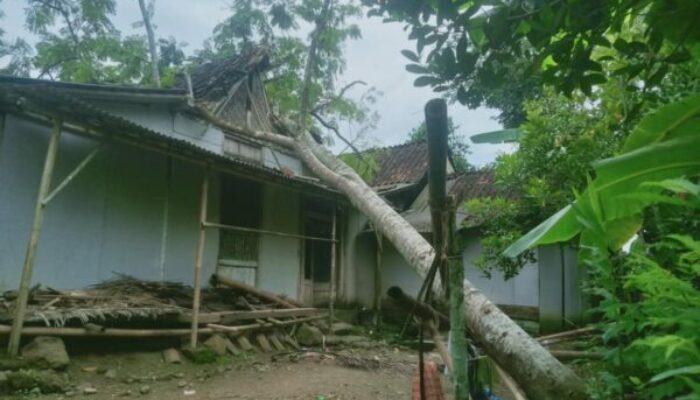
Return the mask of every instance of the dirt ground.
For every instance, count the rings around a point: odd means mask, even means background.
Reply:
[[[66,373],[74,386],[69,393],[38,396],[33,394],[10,396],[14,400],[29,398],[52,400],[72,398],[88,398],[98,400],[133,397],[147,399],[258,399],[262,400],[301,399],[321,400],[410,399],[410,382],[417,360],[416,352],[387,347],[368,349],[347,349],[327,352],[290,353],[274,355],[260,354],[229,357],[214,364],[198,365],[185,360],[179,364],[167,364],[163,362],[160,352],[148,352],[92,355],[88,354],[74,357]],[[93,388],[96,393],[86,394],[86,388]],[[445,378],[442,385],[447,386]]]

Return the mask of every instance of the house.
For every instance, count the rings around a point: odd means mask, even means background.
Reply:
[[[330,288],[331,242],[342,248],[343,238],[341,234],[348,203],[310,173],[293,153],[270,142],[239,133],[236,127],[274,132],[262,80],[270,61],[264,51],[256,50],[247,55],[202,65],[175,88],[163,89],[127,86],[65,83],[14,77],[0,77],[0,290],[12,290],[18,287],[34,219],[37,197],[52,138],[56,137],[56,162],[41,209],[43,218],[31,282],[59,289],[80,288],[123,274],[146,280],[169,280],[192,284],[200,233],[204,233],[201,274],[204,282],[215,271],[261,288],[312,304],[327,302]],[[337,240],[333,243],[331,229],[337,218]],[[346,268],[338,250],[337,268]]]
[[[63,290],[84,287],[123,274],[146,280],[164,280],[195,284],[195,266],[200,266],[203,280],[215,272],[310,305],[326,304],[334,288],[338,302],[371,305],[394,284],[415,295],[422,281],[390,244],[385,242],[380,260],[377,256],[377,239],[366,218],[341,195],[317,179],[292,152],[269,141],[241,133],[246,130],[275,132],[262,80],[270,63],[264,51],[256,50],[248,54],[200,66],[174,88],[162,89],[127,86],[65,83],[13,77],[0,77],[0,291],[17,289],[31,244],[37,243],[32,282]],[[497,273],[489,281],[472,264],[480,250],[478,223],[471,224],[468,215],[458,214],[464,245],[463,257],[467,277],[510,314],[560,325],[564,319],[575,319],[580,313],[577,271],[572,253],[554,248],[541,248],[538,262],[527,266],[517,277],[505,282]],[[384,149],[371,185],[423,234],[430,235],[430,222],[427,210],[427,146],[421,142]],[[449,189],[460,201],[493,194],[493,177],[485,170],[458,176],[448,160]]]
[[[557,246],[544,246],[536,250],[536,262],[526,264],[519,274],[511,279],[505,280],[502,273],[493,270],[491,279],[475,266],[474,262],[481,252],[479,222],[462,209],[456,212],[457,225],[463,249],[462,256],[466,277],[505,312],[515,319],[526,321],[537,322],[542,332],[562,329],[567,323],[580,321],[582,315],[581,272],[577,266],[575,251]],[[416,142],[380,149],[377,153],[377,170],[370,183],[411,225],[428,238],[432,235],[432,229],[428,201],[427,173],[428,157],[427,142]],[[416,297],[423,280],[406,262],[392,245],[384,239],[380,258],[376,257],[378,239],[367,224],[358,236],[354,245],[358,252],[355,262],[358,270],[357,296],[361,303],[370,306],[375,302],[375,292],[385,293],[391,286],[399,286],[408,294]],[[468,200],[499,195],[492,170],[484,169],[457,174],[448,159],[447,171],[448,175],[447,190],[460,204]],[[378,259],[381,267],[376,269]]]

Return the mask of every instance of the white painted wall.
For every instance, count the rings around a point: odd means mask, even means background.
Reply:
[[[471,237],[466,240],[465,249],[462,256],[465,270],[465,276],[477,287],[483,291],[488,298],[498,304],[530,306],[538,306],[539,296],[538,268],[537,264],[527,264],[518,276],[506,281],[501,273],[494,271],[490,279],[474,266],[473,262],[479,255],[481,251],[481,245],[478,237]],[[407,264],[403,258],[392,245],[385,241],[382,265],[382,289],[384,294],[392,286],[399,286],[408,294],[416,297],[422,284],[422,278]],[[357,291],[358,301],[367,306],[372,304],[374,281],[373,272],[374,261],[367,259],[357,266],[359,273],[357,278],[358,286]],[[374,251],[374,248],[366,248],[361,251]],[[373,234],[363,234],[371,238]]]
[[[60,289],[81,287],[114,277],[114,272],[128,274],[143,279],[167,279],[192,283],[193,276],[194,253],[197,241],[200,187],[203,170],[200,166],[174,160],[170,199],[169,226],[165,268],[161,271],[160,262],[164,199],[166,195],[165,156],[126,145],[111,143],[47,206],[36,262],[33,283],[40,283]],[[18,284],[33,216],[39,182],[47,145],[49,128],[8,114],[4,137],[0,147],[0,290],[14,289]],[[66,176],[95,145],[94,141],[63,132],[53,182],[53,187]],[[213,273],[218,249],[218,231],[208,231],[203,277]],[[218,221],[218,179],[212,179],[210,210],[210,219]]]

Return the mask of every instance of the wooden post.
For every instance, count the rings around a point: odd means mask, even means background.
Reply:
[[[374,273],[374,302],[373,306],[375,315],[375,331],[381,329],[381,309],[382,287],[382,281],[381,268],[383,252],[383,235],[377,230],[375,230],[375,234],[377,247],[376,252],[376,259]]]
[[[196,348],[198,335],[198,325],[201,290],[201,273],[203,258],[206,232],[205,225],[207,218],[208,197],[209,185],[209,175],[210,173],[208,165],[205,167],[202,185],[201,202],[200,206],[199,235],[196,252],[194,274],[194,290],[191,331],[190,344],[192,348]]]
[[[335,296],[336,288],[336,247],[337,243],[336,238],[336,213],[337,215],[336,209],[334,204],[333,209],[332,220],[331,243],[331,253],[330,276],[330,280],[329,323],[329,329],[331,329],[333,323],[334,317]]]
[[[448,199],[446,191],[446,172],[448,148],[448,131],[447,106],[445,101],[441,99],[432,99],[425,105],[425,116],[427,135],[429,161],[428,166],[429,202],[431,214],[433,233],[433,245],[440,262],[440,270],[443,285],[447,285],[446,292],[449,298],[450,310],[451,344],[453,367],[452,373],[456,400],[469,400],[468,379],[468,353],[462,313],[464,300],[463,285],[464,273],[455,236],[454,200]]]
[[[25,315],[29,292],[29,287],[31,283],[35,259],[43,220],[45,203],[44,201],[49,192],[52,175],[58,150],[62,126],[62,121],[55,119],[50,137],[36,202],[33,224],[32,225],[19,287],[18,298],[7,350],[9,356],[13,357],[18,355],[22,329]]]

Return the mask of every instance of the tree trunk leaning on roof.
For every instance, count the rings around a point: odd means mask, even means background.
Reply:
[[[490,301],[470,281],[464,280],[465,318],[474,338],[489,356],[505,369],[521,386],[530,398],[545,400],[563,399],[576,400],[585,398],[583,383],[569,368],[558,361],[534,339],[526,333]],[[402,217],[376,194],[353,170],[316,142],[307,131],[296,135],[293,148],[302,160],[322,181],[346,195],[353,205],[367,216],[372,222],[416,271],[423,279],[427,275],[435,255],[432,246]]]
[[[357,209],[364,213],[416,271],[421,277],[425,278],[432,264],[435,254],[432,246],[402,217],[369,187],[357,173],[336,157],[325,147],[317,143],[306,128],[306,114],[310,109],[309,88],[317,55],[317,42],[332,13],[332,0],[325,0],[321,15],[313,32],[306,66],[299,118],[299,129],[293,129],[278,120],[278,128],[294,138],[292,148],[312,172],[324,182],[345,195]],[[505,369],[521,386],[530,398],[540,400],[585,400],[584,384],[569,368],[562,364],[491,302],[469,281],[464,280],[465,318],[474,338],[489,356]],[[441,291],[439,279],[435,279],[435,290]]]

